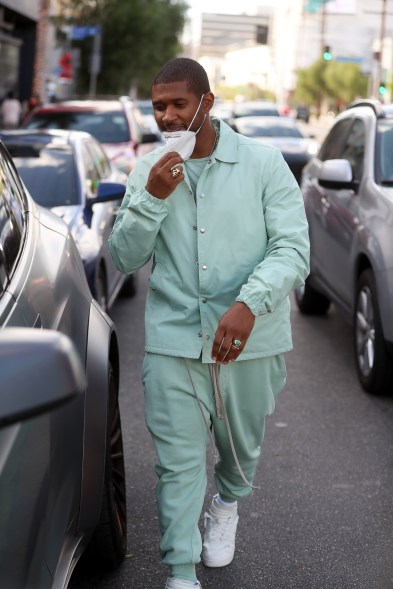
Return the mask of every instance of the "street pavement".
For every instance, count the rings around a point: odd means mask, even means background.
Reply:
[[[352,351],[352,332],[333,308],[325,318],[302,317],[293,304],[292,310],[294,350],[286,355],[288,378],[286,389],[278,396],[275,412],[268,420],[260,467],[255,482],[258,487],[241,506],[236,555],[232,564],[222,569],[210,569],[198,564],[198,576],[204,589],[393,589],[393,451],[393,398],[375,398],[364,393],[358,384]],[[144,424],[140,371],[143,355],[143,314],[148,269],[141,271],[139,292],[134,299],[120,299],[111,313],[118,327],[121,349],[121,402],[127,470],[128,496],[128,553],[126,561],[118,571],[104,576],[88,572],[78,565],[69,589],[164,589],[167,570],[160,562],[158,550],[159,533],[155,508],[154,450]],[[214,491],[212,475],[213,453],[210,447],[206,508]]]

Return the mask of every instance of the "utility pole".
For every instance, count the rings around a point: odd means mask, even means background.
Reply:
[[[377,91],[380,86],[381,82],[386,80],[382,80],[382,58],[384,41],[385,33],[385,26],[386,10],[387,0],[382,0],[381,22],[380,31],[380,49],[378,54],[377,67]]]
[[[321,20],[320,39],[321,49],[320,54],[322,55],[324,51],[325,45],[325,36],[326,16],[326,1],[328,0],[321,0],[322,4],[321,11]]]
[[[47,42],[47,34],[49,19],[50,0],[40,0],[39,15],[37,26],[37,36],[34,62],[33,85],[32,92],[38,94],[41,98],[43,97],[44,83],[43,75],[45,70],[45,57]]]

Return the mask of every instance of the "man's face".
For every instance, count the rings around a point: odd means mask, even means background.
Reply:
[[[161,131],[171,131],[187,130],[198,108],[200,102],[201,96],[198,97],[187,89],[187,83],[184,81],[164,84],[153,85],[151,96],[156,123]],[[202,122],[205,112],[202,104],[190,130],[194,131],[197,130]]]

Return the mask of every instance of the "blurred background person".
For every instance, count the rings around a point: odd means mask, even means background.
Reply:
[[[20,123],[22,110],[22,106],[20,102],[13,91],[9,91],[6,97],[3,101],[1,105],[1,113],[2,127],[6,129],[13,129],[18,127]]]

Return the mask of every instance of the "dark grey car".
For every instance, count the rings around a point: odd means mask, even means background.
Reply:
[[[303,313],[324,314],[332,301],[346,319],[354,326],[354,345],[356,364],[360,382],[366,391],[376,394],[393,392],[393,387],[393,154],[393,126],[392,105],[384,106],[377,101],[358,101],[337,117],[317,156],[310,161],[304,169],[301,185],[309,224],[311,248],[311,273],[304,286],[296,291],[297,304]]]
[[[39,345],[22,347],[15,384],[4,382],[14,355],[11,347],[0,346],[0,587],[7,589],[58,589],[66,587],[76,562],[88,546],[96,567],[114,568],[122,562],[126,551],[126,505],[122,434],[118,400],[119,368],[118,343],[114,324],[93,299],[87,283],[81,259],[66,223],[51,212],[37,205],[23,187],[9,155],[0,142],[0,330],[2,335],[12,333],[13,328],[25,328],[34,336],[47,329],[71,338],[85,375],[86,386],[67,403],[58,398],[67,376],[59,371],[59,390],[54,390],[52,406],[50,398],[46,400],[47,411],[41,411],[39,394],[35,403],[31,396],[37,394],[36,383],[29,381],[33,365],[42,366],[48,372],[48,382],[53,383],[56,358],[45,366]],[[16,398],[21,405],[15,413]]]

